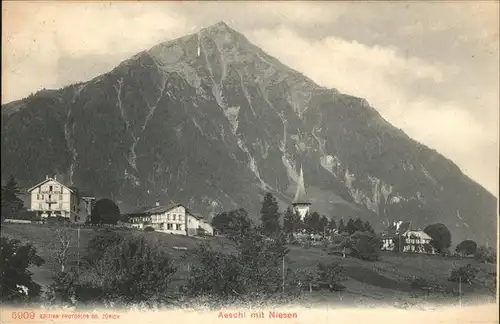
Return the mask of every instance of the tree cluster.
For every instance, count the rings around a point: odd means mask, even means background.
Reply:
[[[471,263],[466,265],[452,270],[451,273],[449,280],[453,282],[457,282],[461,281],[463,283],[468,283],[469,285],[472,284],[472,280],[475,279],[479,271],[477,268],[472,267]]]
[[[240,208],[240,209],[233,210],[228,212],[224,212],[215,216],[212,221],[212,225],[217,232],[225,235],[229,237],[240,237],[245,235],[252,227],[252,223],[249,217],[248,212],[244,209]]]
[[[471,240],[465,240],[456,246],[456,252],[462,255],[468,256],[469,255],[473,255],[476,253],[477,249],[477,244],[475,241]]]
[[[198,262],[191,270],[188,283],[184,289],[189,296],[198,296],[205,295],[227,297],[242,299],[252,296],[258,296],[262,298],[267,298],[280,292],[283,288],[283,281],[285,277],[285,287],[289,286],[292,280],[289,275],[290,269],[286,270],[284,278],[282,264],[289,251],[285,244],[285,239],[283,235],[278,234],[272,239],[268,238],[269,233],[266,229],[253,227],[244,231],[240,235],[231,237],[234,243],[235,253],[225,253],[214,251],[209,245],[200,245],[196,252],[196,258]]]
[[[347,233],[351,235],[357,232],[368,232],[373,234],[375,233],[369,221],[368,221],[363,222],[359,217],[355,219],[350,218],[345,225],[343,220],[342,218],[339,224],[338,231],[340,233]]]
[[[40,295],[41,287],[32,280],[32,273],[28,269],[33,266],[40,266],[44,264],[44,260],[38,255],[36,249],[30,244],[22,244],[18,240],[2,237],[0,248],[0,262],[1,266],[0,279],[0,298],[2,302],[12,302],[33,301]]]
[[[11,176],[5,185],[1,189],[1,215],[2,221],[7,218],[17,218],[17,215],[24,211],[24,202],[18,197],[21,193],[16,180]]]
[[[80,268],[58,273],[54,284],[49,287],[48,297],[51,301],[61,303],[92,303],[103,304],[114,303],[122,305],[141,302],[155,304],[164,302],[170,297],[168,289],[172,276],[176,272],[177,268],[164,248],[149,241],[144,236],[124,235],[108,232],[94,238],[89,244],[84,262]]]
[[[91,212],[90,222],[93,224],[111,224],[116,225],[118,221],[122,219],[119,208],[112,200],[105,198],[97,201]]]
[[[430,243],[437,251],[439,253],[444,253],[451,245],[451,233],[447,227],[444,224],[438,223],[436,224],[432,224],[427,226],[424,230],[425,233],[429,235],[432,239]]]
[[[497,254],[494,248],[485,246],[479,246],[476,251],[475,256],[476,259],[482,262],[487,263],[495,263],[496,261]]]

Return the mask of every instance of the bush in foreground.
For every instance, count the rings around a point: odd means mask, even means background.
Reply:
[[[481,262],[488,263],[495,263],[496,261],[496,251],[492,247],[480,246],[477,249],[475,254],[475,258]]]
[[[257,231],[253,230],[235,240],[236,253],[230,254],[213,251],[208,245],[200,245],[196,252],[196,258],[199,264],[192,268],[185,292],[190,296],[213,295],[228,298],[247,299],[251,296],[265,299],[281,292],[283,288],[283,272],[282,263],[288,251],[284,243],[286,238],[267,239]],[[290,282],[291,278],[291,269],[285,269],[285,289],[293,286]]]
[[[337,263],[332,262],[327,264],[325,263],[318,263],[317,275],[320,286],[324,286],[328,287],[330,291],[341,291],[345,289],[345,287],[339,283],[346,278],[345,273],[345,268],[341,265]]]
[[[3,237],[1,238],[0,253],[1,266],[0,279],[0,297],[2,302],[9,302],[32,301],[36,299],[40,295],[41,287],[32,280],[32,273],[27,269],[32,266],[40,266],[44,264],[44,260],[38,255],[36,249],[30,244],[23,245],[20,241]]]
[[[177,269],[166,252],[159,246],[149,242],[143,237],[127,235],[104,249],[103,253],[97,254],[91,249],[92,256],[89,258],[92,262],[87,263],[85,268],[78,273],[74,271],[59,274],[56,278],[56,282],[50,287],[49,292],[50,299],[54,302],[60,302],[100,303],[115,303],[122,305],[133,303],[162,303],[168,301],[170,296],[168,289],[172,276]],[[102,242],[111,238],[109,237],[95,239],[95,242]]]
[[[366,232],[357,232],[351,236],[351,241],[350,245],[351,253],[354,257],[364,260],[371,261],[375,261],[379,259],[381,245],[381,241],[379,237],[370,233]]]
[[[453,270],[452,269],[451,274],[449,280],[453,282],[458,282],[461,280],[462,283],[466,283],[471,284],[473,279],[475,279],[479,271],[477,268],[472,267],[471,263]]]

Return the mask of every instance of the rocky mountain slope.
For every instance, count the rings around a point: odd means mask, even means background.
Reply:
[[[262,192],[271,190],[285,206],[291,202],[301,164],[307,191],[313,202],[313,210],[335,218],[360,216],[380,228],[392,220],[411,220],[414,228],[441,221],[452,230],[455,242],[465,238],[494,242],[496,235],[496,198],[462,173],[454,163],[433,150],[415,141],[388,123],[364,100],[321,87],[300,73],[291,69],[249,42],[244,36],[222,22],[194,34],[160,44],[125,61],[111,71],[87,82],[69,86],[59,90],[45,90],[2,107],[2,179],[12,174],[27,186],[44,179],[46,174],[53,174],[98,196],[113,197],[125,212],[156,200],[183,202],[197,211],[209,213],[242,206],[258,217]]]

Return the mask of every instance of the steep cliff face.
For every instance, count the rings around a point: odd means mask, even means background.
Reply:
[[[392,220],[411,220],[414,228],[438,221],[447,225],[453,232],[455,242],[464,238],[494,241],[496,225],[496,198],[463,174],[455,164],[434,151],[416,142],[388,123],[364,100],[321,87],[251,44],[246,38],[222,22],[198,33],[160,44],[129,59],[111,71],[88,82],[72,85],[60,90],[42,91],[28,98],[2,106],[2,179],[13,173],[23,184],[29,185],[44,178],[46,174],[57,174],[67,182],[117,200],[124,211],[155,201],[180,201],[201,212],[215,212],[242,206],[257,216],[263,191],[272,191],[284,205],[291,202],[301,164],[304,171],[307,191],[313,202],[312,209],[335,218],[361,216],[380,228]]]

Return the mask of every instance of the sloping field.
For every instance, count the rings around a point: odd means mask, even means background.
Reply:
[[[306,294],[307,302],[321,303],[325,302],[344,303],[355,301],[365,303],[407,303],[415,298],[415,291],[411,288],[409,278],[418,277],[458,290],[458,284],[449,282],[448,278],[452,269],[470,263],[480,267],[482,271],[478,277],[480,282],[476,282],[471,286],[463,285],[462,291],[470,297],[478,296],[494,298],[494,293],[491,289],[491,280],[494,280],[495,265],[478,264],[475,259],[444,258],[446,257],[384,252],[381,256],[381,260],[374,262],[369,262],[349,257],[344,258],[336,255],[329,255],[320,248],[314,247],[307,249],[297,246],[290,246],[290,251],[285,265],[294,269],[314,270],[319,262],[339,262],[345,266],[348,278],[344,283],[348,290],[343,293],[315,292]],[[199,243],[207,242],[217,250],[229,252],[233,250],[230,242],[224,238],[216,237],[204,238],[190,237],[152,232],[143,232],[126,230],[125,232],[145,236],[156,244],[163,246],[177,263],[179,267],[173,279],[173,287],[180,285],[187,279],[190,267],[196,263],[193,253]],[[46,225],[24,224],[3,224],[1,235],[32,243],[47,262],[43,267],[32,269],[36,281],[43,285],[50,284],[57,267],[54,257],[54,252],[57,246],[57,238],[54,234],[54,229]],[[80,229],[80,240],[78,249],[77,229],[72,227],[71,232],[70,264],[76,264],[78,253],[83,256],[88,243],[99,231],[87,228]],[[486,288],[484,283],[490,279],[490,289]],[[438,298],[448,300],[454,296],[444,297],[441,294]],[[425,299],[434,298],[425,295]]]

